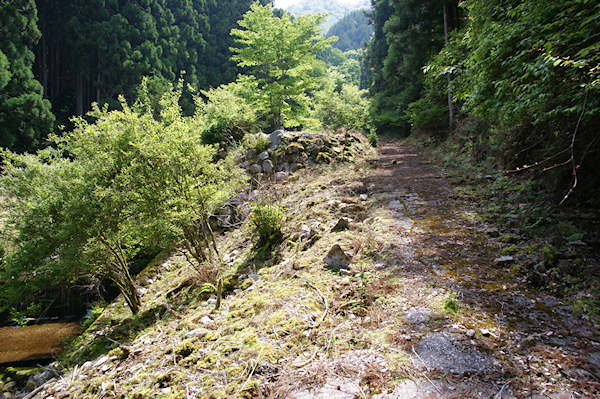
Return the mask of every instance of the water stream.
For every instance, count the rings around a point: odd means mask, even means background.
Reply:
[[[41,324],[21,327],[4,327],[0,328],[0,365],[5,365],[20,362],[42,362],[50,359],[58,353],[61,348],[61,344],[65,338],[78,335],[80,332],[80,322],[67,321],[69,322],[61,322]]]

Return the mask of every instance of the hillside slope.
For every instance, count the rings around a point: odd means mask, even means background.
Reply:
[[[319,13],[330,14],[327,19],[322,28],[323,32],[327,32],[335,23],[351,12],[360,9],[369,9],[371,5],[369,0],[362,0],[353,4],[346,4],[333,0],[302,0],[286,8],[286,11],[296,16]]]
[[[275,203],[286,209],[285,240],[274,254],[264,257],[253,247],[247,223],[220,236],[222,252],[229,267],[225,298],[219,311],[213,310],[215,301],[196,284],[203,277],[190,267],[181,253],[162,254],[138,279],[146,307],[141,315],[133,318],[120,299],[113,303],[64,356],[71,365],[60,377],[39,387],[35,397],[220,398],[260,397],[291,398],[472,398],[569,397],[598,395],[600,356],[598,328],[576,315],[558,298],[530,290],[508,268],[498,231],[477,218],[477,209],[448,184],[445,172],[432,168],[412,146],[391,141],[383,145],[376,156],[366,150],[352,162],[302,169],[282,181],[261,184],[253,195],[264,203]],[[351,259],[346,267],[342,253],[337,258],[341,264],[330,266],[323,259],[337,244]]]

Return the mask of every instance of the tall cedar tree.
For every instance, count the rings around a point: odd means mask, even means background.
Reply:
[[[228,34],[243,14],[249,10],[252,0],[237,0],[226,2],[211,0],[135,0],[131,1],[101,0],[38,0],[42,38],[35,48],[36,55],[35,74],[43,85],[46,95],[51,100],[59,122],[64,123],[73,115],[82,115],[89,110],[92,102],[108,103],[118,107],[118,96],[123,94],[130,103],[134,100],[143,76],[154,76],[160,80],[173,82],[181,77],[195,89],[205,89],[235,80],[239,70],[230,59],[229,47],[234,43]],[[193,106],[189,92],[181,102],[187,102],[187,113],[192,113]],[[271,4],[272,0],[262,0],[261,4]]]
[[[43,99],[42,85],[33,77],[32,68],[34,55],[30,48],[40,39],[40,32],[37,26],[37,14],[34,0],[14,0],[0,2],[0,146],[10,148],[17,151],[28,151],[33,150],[39,146],[42,139],[51,131],[54,120],[49,102]]]

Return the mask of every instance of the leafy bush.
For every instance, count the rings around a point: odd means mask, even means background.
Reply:
[[[344,80],[338,73],[331,73],[324,89],[316,95],[316,113],[325,127],[336,130],[340,128],[353,129],[361,131],[370,131],[372,127],[371,118],[369,112],[369,104],[366,91],[360,89],[354,85],[340,83]]]
[[[244,137],[243,144],[244,148],[256,150],[258,154],[265,151],[271,147],[271,142],[268,137],[268,136],[261,133],[254,135],[247,135]]]
[[[122,111],[110,111],[96,107],[88,116],[96,120],[92,123],[80,118],[75,121],[75,130],[53,138],[56,149],[48,149],[35,155],[19,155],[3,150],[4,173],[0,178],[0,189],[10,207],[6,219],[5,247],[7,252],[3,266],[0,270],[0,309],[22,301],[25,293],[32,295],[52,285],[68,284],[80,276],[95,273],[111,280],[117,285],[134,314],[141,308],[140,298],[129,271],[131,259],[144,248],[169,244],[180,240],[198,264],[213,263],[216,244],[209,223],[210,216],[225,200],[233,195],[244,181],[240,169],[236,167],[232,156],[218,157],[215,148],[202,144],[198,133],[201,128],[199,117],[183,117],[179,103],[182,85],[160,98],[160,114],[150,105],[138,104],[130,108],[121,97]]]
[[[262,247],[271,248],[278,244],[283,238],[283,234],[282,229],[286,219],[284,210],[278,205],[260,204],[252,207],[252,211],[250,219],[250,223],[253,229],[252,232],[254,237],[257,238],[257,246]]]
[[[202,133],[202,141],[206,144],[214,144],[226,141],[239,141],[247,133],[251,131],[257,122],[257,105],[247,99],[252,98],[251,92],[257,90],[256,85],[245,80],[238,80],[239,81],[227,85],[223,85],[218,88],[203,92],[201,93],[209,99],[206,104],[199,104],[197,115],[204,123],[204,127]]]

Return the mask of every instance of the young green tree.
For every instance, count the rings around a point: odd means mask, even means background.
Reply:
[[[308,15],[292,19],[288,13],[279,18],[274,15],[272,6],[262,6],[256,1],[238,24],[244,29],[233,29],[231,33],[240,47],[230,49],[235,53],[233,57],[240,67],[248,67],[248,74],[257,82],[261,93],[264,93],[266,106],[270,113],[272,126],[276,128],[297,126],[299,122],[296,118],[306,105],[306,92],[314,86],[316,77],[310,73],[314,65],[316,53],[325,49],[335,38],[326,39],[321,35],[319,26],[324,20],[324,15]]]
[[[18,155],[5,151],[4,173],[0,180],[0,187],[7,203],[8,218],[5,227],[5,241],[6,255],[0,269],[0,305],[6,306],[22,297],[24,292],[35,292],[45,286],[69,283],[81,276],[92,273],[103,275],[116,283],[133,313],[139,312],[142,303],[129,271],[129,261],[141,250],[150,246],[161,246],[171,242],[181,242],[198,263],[197,267],[217,268],[220,264],[212,256],[218,252],[208,219],[221,202],[233,194],[242,180],[239,169],[233,166],[232,157],[216,159],[216,150],[201,143],[200,133],[202,121],[199,117],[184,117],[178,104],[182,88],[162,95],[157,119],[152,105],[140,104],[130,109],[122,98],[121,111],[110,111],[96,107],[88,116],[96,119],[92,124],[79,117],[74,131],[53,139],[57,150],[46,150],[35,155]]]

